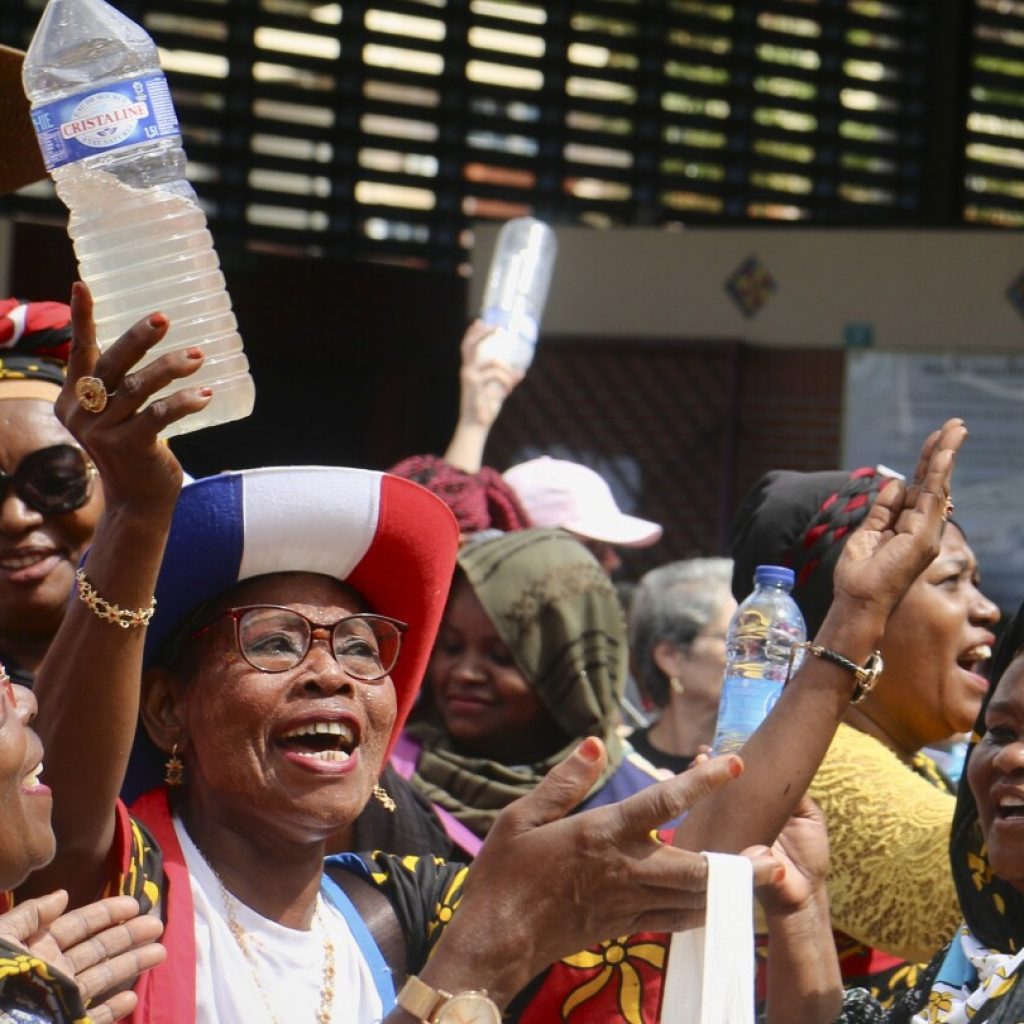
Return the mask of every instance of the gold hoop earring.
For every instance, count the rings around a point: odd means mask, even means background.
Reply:
[[[675,676],[669,678],[669,685],[672,692],[678,695],[681,695],[686,691],[683,682]]]
[[[178,744],[176,743],[172,746],[172,751],[165,764],[164,783],[169,787],[176,787],[183,784],[184,778],[185,766],[183,762],[178,756]]]
[[[379,801],[386,810],[391,813],[395,812],[397,806],[394,800],[390,795],[380,784],[376,784],[373,789],[372,794],[375,799]]]

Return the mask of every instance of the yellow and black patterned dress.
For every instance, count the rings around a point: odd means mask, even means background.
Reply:
[[[74,982],[42,960],[6,941],[0,939],[0,1024],[89,1024],[77,987]]]

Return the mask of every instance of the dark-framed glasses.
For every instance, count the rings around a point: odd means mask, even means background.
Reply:
[[[43,515],[61,514],[73,511],[84,505],[90,496],[93,478],[97,471],[80,448],[69,444],[60,444],[32,451],[23,458],[13,473],[0,472],[0,503],[11,488],[24,504]]]
[[[361,613],[343,617],[332,623],[316,623],[295,609],[273,605],[253,605],[228,609],[207,625],[192,634],[192,639],[201,636],[223,618],[228,617],[234,621],[236,642],[240,653],[251,666],[263,672],[283,672],[295,667],[305,659],[315,637],[329,640],[334,657],[347,674],[362,681],[374,681],[386,677],[397,663],[406,624],[398,620],[371,613]]]

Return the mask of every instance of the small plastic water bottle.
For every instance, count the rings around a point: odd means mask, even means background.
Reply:
[[[713,749],[716,754],[737,752],[757,728],[777,701],[787,678],[792,645],[806,640],[806,628],[802,614],[791,594],[794,578],[793,571],[786,567],[763,565],[755,569],[755,589],[738,607],[729,625],[726,636],[726,666]],[[802,659],[802,650],[794,661],[794,672]]]
[[[509,221],[500,229],[486,282],[480,318],[487,324],[501,328],[481,342],[479,359],[498,359],[524,373],[532,362],[542,316],[549,288],[557,247],[555,236],[548,225],[532,217],[522,217]]]
[[[148,355],[150,360],[168,351],[199,345],[206,357],[202,369],[187,381],[188,386],[210,385],[214,395],[202,412],[166,429],[166,436],[248,416],[254,403],[254,387],[204,213],[185,175],[186,162],[178,124],[155,44],[143,29],[102,0],[49,0],[24,60],[23,79],[44,161],[70,214],[68,228],[78,258],[80,274],[93,292],[98,343],[105,348],[143,316],[160,309],[172,323],[165,340]],[[177,381],[154,397],[172,393],[183,385]]]

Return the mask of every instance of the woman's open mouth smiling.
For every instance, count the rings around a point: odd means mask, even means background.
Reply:
[[[986,643],[978,643],[964,651],[957,659],[957,666],[972,677],[972,682],[984,693],[988,691],[989,681],[986,675],[986,668],[992,654],[991,644]]]
[[[1015,819],[1024,823],[1024,795],[1014,794],[1005,794],[995,801],[996,820]]]
[[[359,723],[350,718],[319,718],[309,718],[288,727],[277,737],[276,744],[291,761],[316,770],[346,771],[351,769],[358,759],[358,748],[360,735]]]
[[[49,796],[51,793],[50,788],[39,780],[44,768],[43,762],[39,761],[32,769],[25,774],[21,780],[19,788],[23,794],[30,796]]]
[[[61,560],[61,553],[51,547],[13,548],[0,554],[0,573],[12,583],[30,583],[45,578]]]

